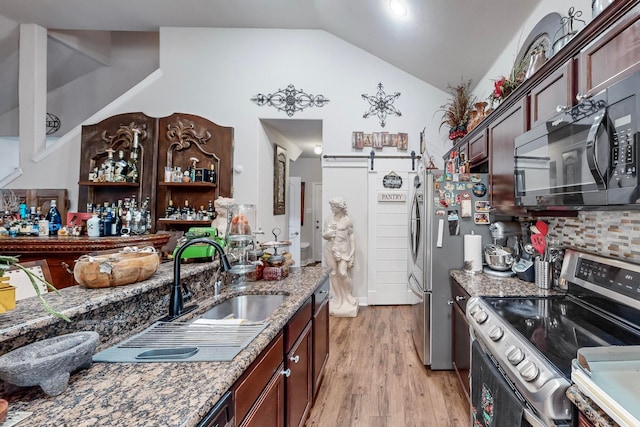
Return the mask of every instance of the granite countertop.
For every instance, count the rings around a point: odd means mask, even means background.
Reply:
[[[197,300],[200,309],[186,316],[196,316],[217,302],[238,294],[287,294],[287,298],[268,320],[269,324],[249,345],[230,362],[124,363],[93,363],[90,369],[78,371],[71,376],[67,389],[60,396],[50,397],[43,393],[39,387],[16,388],[7,384],[4,398],[10,401],[9,410],[34,412],[23,423],[30,426],[80,427],[85,426],[195,426],[279,332],[328,274],[328,270],[317,266],[313,267],[292,268],[289,276],[280,282],[257,281],[247,290],[238,293],[226,289],[215,299],[210,289]],[[150,310],[155,315],[167,313],[166,297],[160,305],[162,313],[155,313],[158,309],[136,305],[140,295],[161,288],[164,294],[172,280],[172,265],[163,264],[152,278],[146,281],[116,288],[100,289],[86,289],[78,286],[61,290],[61,295],[46,295],[50,304],[74,319],[89,311],[108,310],[109,305],[118,300],[131,300],[121,310],[143,311]],[[15,346],[23,336],[29,336],[31,328],[38,330],[46,324],[55,325],[61,322],[43,312],[36,297],[34,300],[19,307],[6,318],[0,316],[1,344]],[[112,337],[98,345],[100,350],[126,338],[150,323],[130,329],[116,320],[106,322],[94,321],[90,324],[82,324],[85,330],[102,329]],[[182,266],[181,277],[205,273],[205,282],[210,278],[206,273],[213,270],[211,263]],[[113,329],[122,329],[121,334],[114,334]]]
[[[461,270],[451,270],[450,275],[472,296],[496,296],[500,297],[521,296],[536,296],[540,297],[557,295],[561,295],[565,292],[557,289],[544,290],[539,288],[533,283],[520,280],[516,277],[508,278],[502,278],[496,277],[483,273],[475,275],[470,275]],[[618,425],[590,399],[586,396],[573,384],[567,390],[566,395],[589,420],[597,427],[614,427]]]
[[[472,275],[468,274],[461,270],[451,270],[450,275],[468,292],[470,296],[496,296],[500,297],[519,296],[534,296],[543,297],[564,294],[564,292],[557,289],[551,289],[545,290],[540,288],[534,283],[521,280],[516,277],[504,278],[493,276],[483,273]]]
[[[566,394],[570,401],[574,403],[581,413],[596,427],[616,427],[619,425],[614,421],[588,397],[583,394],[575,384],[567,389]]]

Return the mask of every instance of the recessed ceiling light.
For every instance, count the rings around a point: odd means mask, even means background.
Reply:
[[[407,15],[407,8],[403,2],[399,0],[389,0],[389,5],[391,9],[394,14],[400,17],[403,17]]]
[[[322,146],[320,145],[315,145],[314,150],[313,150],[316,155],[320,155],[322,152]]]

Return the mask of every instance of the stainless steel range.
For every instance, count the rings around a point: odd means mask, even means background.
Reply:
[[[501,375],[520,402],[524,420],[523,425],[546,426],[571,426],[574,418],[572,406],[565,393],[570,384],[571,364],[579,348],[614,345],[640,345],[640,266],[617,260],[567,249],[561,275],[566,294],[547,297],[498,297],[472,298],[467,305],[467,314],[473,338],[480,344],[480,348]]]

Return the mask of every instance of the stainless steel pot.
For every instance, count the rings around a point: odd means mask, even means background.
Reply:
[[[515,261],[515,255],[514,257],[515,250],[512,248],[489,244],[491,245],[485,245],[484,252],[485,261],[490,268],[497,271],[506,271],[511,269]]]

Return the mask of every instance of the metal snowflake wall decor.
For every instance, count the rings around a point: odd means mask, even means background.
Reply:
[[[387,95],[384,91],[382,82],[378,84],[378,90],[375,96],[370,96],[362,93],[362,98],[369,102],[370,106],[369,110],[364,113],[363,117],[367,118],[372,115],[377,115],[380,121],[381,127],[385,127],[387,115],[392,114],[398,117],[402,115],[401,112],[394,107],[393,102],[401,95],[398,91],[392,95]]]
[[[301,111],[305,108],[314,106],[321,107],[330,101],[322,95],[315,96],[310,94],[305,93],[302,89],[298,90],[290,83],[285,90],[281,89],[274,93],[266,95],[259,94],[250,99],[255,102],[260,106],[267,105],[274,107],[280,111],[285,111],[289,117],[293,116],[296,111]]]

